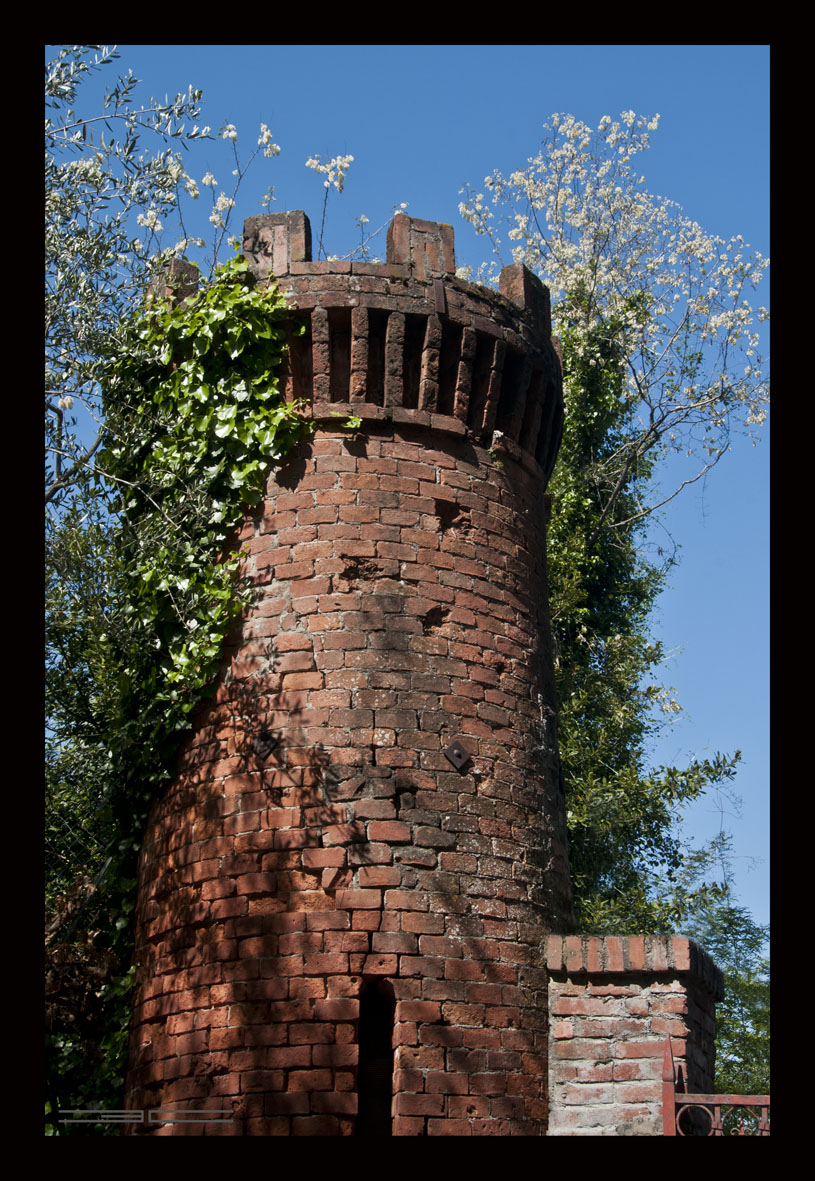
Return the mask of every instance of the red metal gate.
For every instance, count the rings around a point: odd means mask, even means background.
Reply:
[[[690,1094],[678,1089],[682,1084],[678,1082],[673,1060],[670,1036],[667,1036],[663,1065],[663,1135],[670,1136],[770,1135],[770,1095],[750,1096],[731,1094]]]

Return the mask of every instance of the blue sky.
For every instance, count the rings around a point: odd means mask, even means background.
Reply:
[[[343,194],[330,193],[325,243],[327,253],[345,254],[360,241],[354,218],[366,214],[370,230],[388,222],[394,206],[406,201],[408,214],[454,225],[458,265],[479,265],[490,250],[459,217],[460,190],[465,181],[481,187],[490,171],[520,169],[539,147],[543,124],[553,112],[570,113],[594,126],[605,113],[616,119],[623,110],[662,117],[639,167],[650,190],[675,201],[706,230],[726,238],[741,233],[748,244],[769,257],[769,50],[768,46],[300,45],[125,45],[118,64],[144,81],[139,93],[161,97],[195,86],[204,90],[203,122],[217,130],[225,123],[235,124],[242,161],[255,149],[261,121],[268,125],[282,153],[270,161],[259,155],[240,189],[232,230],[239,233],[244,217],[260,212],[259,200],[270,184],[275,186],[275,210],[303,208],[318,230],[323,197],[321,178],[304,166],[308,156],[354,155]],[[681,547],[681,560],[660,603],[654,631],[668,650],[680,649],[665,672],[686,712],[654,752],[655,764],[742,750],[743,759],[734,787],[743,802],[742,815],[724,817],[734,836],[740,896],[759,922],[769,921],[769,444],[767,432],[758,448],[739,441],[706,480],[687,489],[666,513],[666,524]],[[208,169],[228,194],[233,182],[226,142],[199,144],[184,160],[198,182]],[[713,799],[696,804],[684,827],[702,840],[718,831],[720,816]],[[207,190],[201,190],[201,232],[207,225]],[[766,281],[755,297],[756,304],[770,305]],[[372,250],[384,257],[384,233]]]

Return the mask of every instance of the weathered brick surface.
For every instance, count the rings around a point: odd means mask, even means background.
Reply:
[[[395,990],[393,1134],[418,1135],[543,1134],[547,1116],[547,981],[542,948],[547,932],[570,929],[571,903],[557,752],[547,601],[544,490],[556,449],[561,409],[558,363],[548,335],[548,295],[531,275],[510,267],[503,296],[455,279],[451,229],[397,216],[385,265],[312,263],[302,215],[286,214],[247,222],[247,251],[261,279],[277,271],[293,294],[306,336],[293,338],[286,395],[308,400],[317,431],[268,481],[266,498],[243,527],[244,575],[257,594],[226,654],[223,677],[180,753],[178,778],[152,811],[143,847],[137,937],[140,984],[134,1020],[128,1102],[138,1108],[190,1103],[234,1112],[227,1125],[197,1125],[197,1134],[344,1135],[354,1131],[359,995],[364,980],[386,978]],[[357,435],[343,429],[336,411],[364,419]],[[443,752],[456,740],[468,759],[457,768]]]
[[[550,1114],[548,1135],[662,1135],[662,1069],[666,1035],[670,1035],[674,1061],[682,1070],[687,1092],[708,1093],[713,1089],[715,1002],[722,997],[722,975],[700,947],[684,937],[656,936],[600,937],[551,935],[545,941],[546,965],[549,970],[549,1092]]]

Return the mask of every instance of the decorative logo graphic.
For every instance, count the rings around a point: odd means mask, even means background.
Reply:
[[[66,1109],[59,1113],[58,1123],[113,1123],[130,1124],[147,1122],[148,1124],[169,1123],[203,1123],[230,1122],[234,1117],[232,1111],[212,1110],[180,1110],[159,1108],[146,1111],[137,1109],[128,1111],[108,1109]]]

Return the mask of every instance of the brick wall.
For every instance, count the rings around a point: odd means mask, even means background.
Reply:
[[[563,421],[559,363],[549,338],[548,295],[525,267],[506,267],[498,294],[455,279],[451,228],[399,216],[391,229],[387,264],[311,263],[307,218],[293,212],[247,221],[246,250],[261,281],[276,273],[293,295],[304,335],[292,335],[285,394],[306,400],[317,423],[316,435],[270,479],[265,501],[244,525],[245,573],[257,595],[227,654],[222,680],[181,751],[178,778],[152,811],[142,851],[137,931],[139,978],[128,1083],[128,1106],[226,1109],[233,1117],[220,1125],[144,1125],[154,1135],[352,1135],[357,1108],[359,1003],[363,987],[380,978],[393,993],[393,1133],[399,1135],[544,1134],[547,1121],[547,984],[543,936],[573,925],[557,745],[547,602],[544,492]],[[364,420],[358,436],[343,430],[337,417],[352,412]]]
[[[550,1117],[549,1136],[662,1135],[662,1068],[666,1036],[670,1036],[674,1060],[685,1078],[685,1090],[702,1094],[713,1090],[715,1002],[723,997],[721,973],[698,945],[683,937],[657,936],[599,937],[549,936],[546,941],[546,964],[549,970],[550,1035],[549,1039]]]

